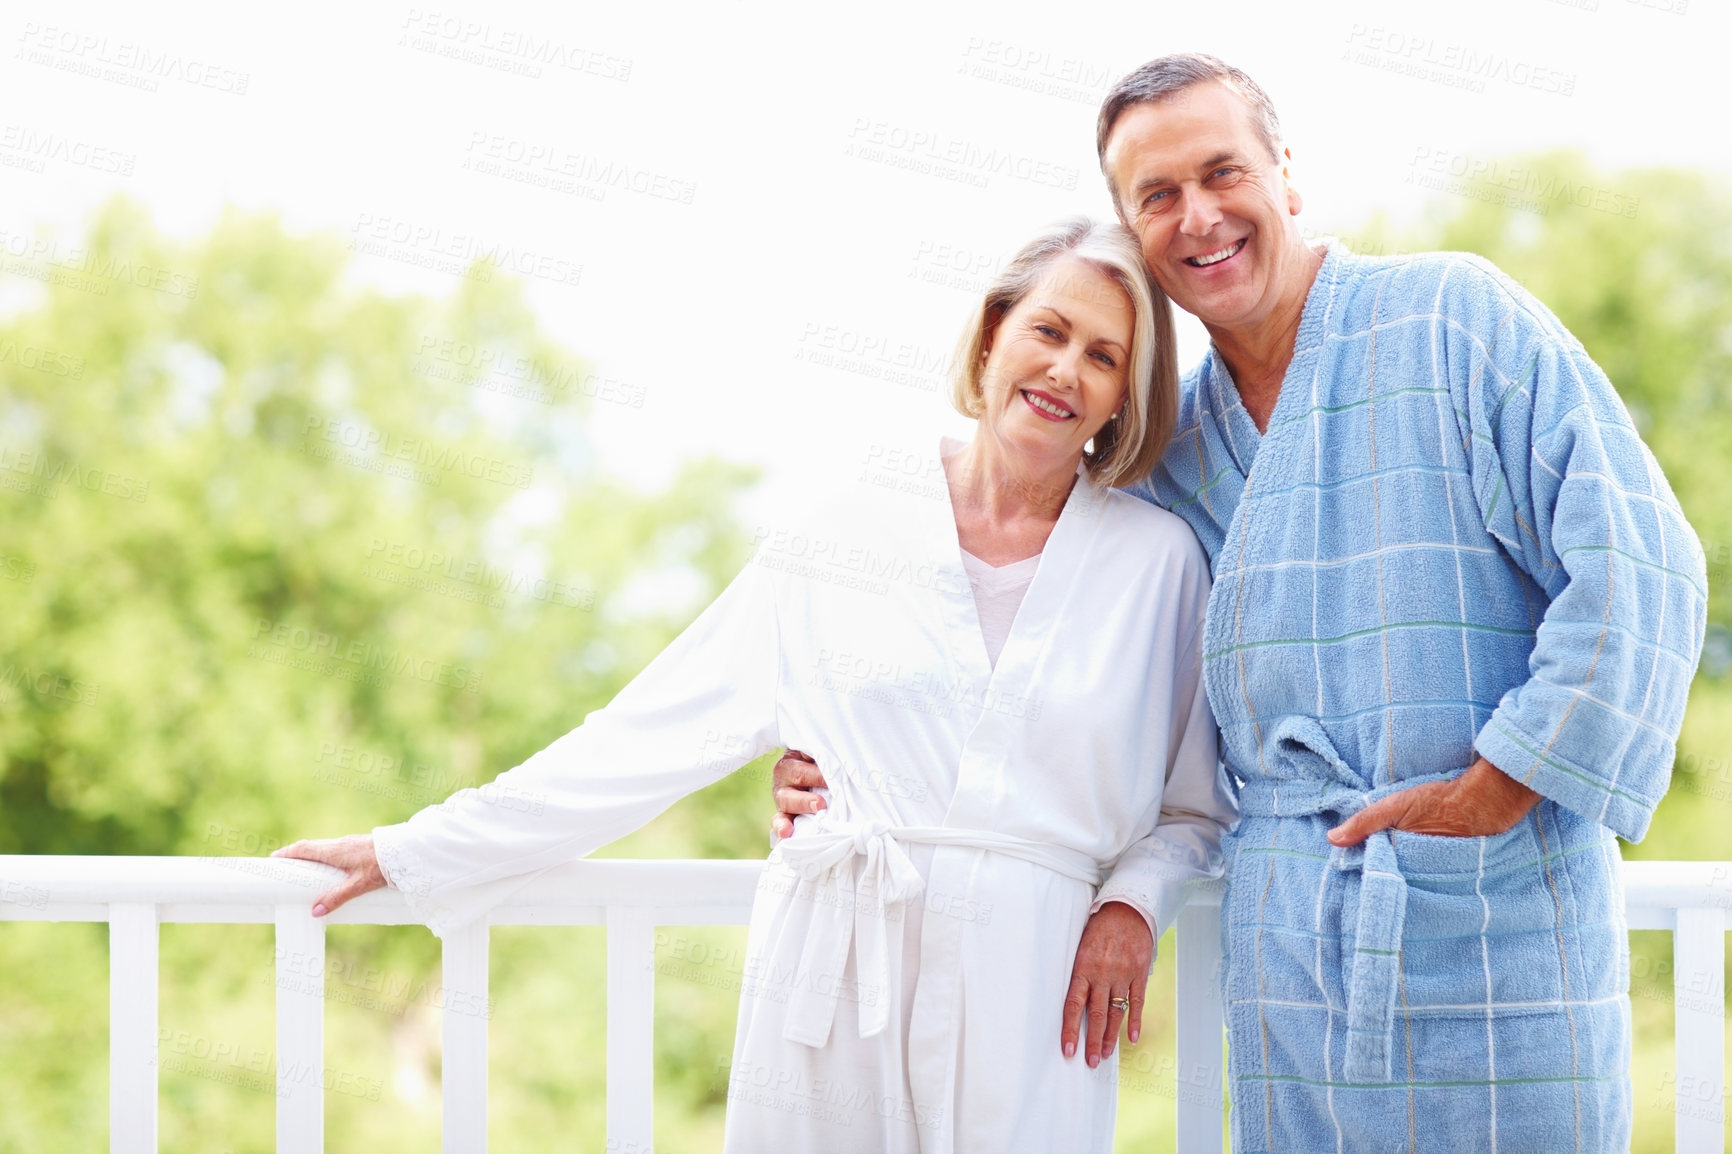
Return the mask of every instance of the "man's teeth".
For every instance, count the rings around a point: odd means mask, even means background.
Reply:
[[[1073,417],[1074,413],[1056,405],[1028,392],[1024,392],[1023,395],[1027,401],[1040,410],[1061,417]]]
[[[1205,267],[1223,260],[1239,251],[1245,241],[1242,239],[1212,253],[1199,257],[1187,258],[1187,263],[1191,264],[1196,267]]]

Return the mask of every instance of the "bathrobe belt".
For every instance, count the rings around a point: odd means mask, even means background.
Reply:
[[[841,998],[858,1001],[860,1037],[873,1037],[885,1030],[892,1001],[889,922],[902,918],[924,891],[923,878],[903,848],[904,842],[987,850],[1024,860],[1096,887],[1104,876],[1092,857],[1061,846],[988,831],[943,827],[895,826],[880,822],[832,822],[822,815],[779,844],[772,855],[813,885],[800,893],[814,903],[813,916],[797,968],[787,1010],[784,1038],[819,1047],[827,1041]],[[842,979],[851,943],[856,953],[855,988],[846,989]]]
[[[1359,871],[1361,879],[1352,958],[1347,979],[1347,1051],[1342,1075],[1350,1082],[1383,1082],[1391,1078],[1393,1018],[1400,985],[1400,950],[1406,910],[1408,886],[1397,859],[1392,831],[1383,829],[1356,846],[1331,848],[1330,864],[1339,871]],[[1244,784],[1238,796],[1242,817],[1303,817],[1335,815],[1342,821],[1387,795],[1431,781],[1449,780],[1458,773],[1418,776],[1363,792],[1334,781],[1254,779]]]

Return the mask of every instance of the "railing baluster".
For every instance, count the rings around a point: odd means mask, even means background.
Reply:
[[[279,1154],[321,1154],[323,1147],[323,1038],[325,951],[324,923],[314,918],[305,902],[275,906],[275,943],[277,1083],[276,1147]]]
[[[607,1146],[608,1150],[652,1150],[654,1065],[654,917],[641,908],[609,906],[607,910]]]
[[[1221,1069],[1224,1026],[1219,980],[1223,957],[1220,945],[1220,906],[1191,903],[1182,908],[1176,928],[1176,1097],[1177,1103],[1176,1150],[1221,1152],[1223,1145],[1223,1074]]]
[[[109,910],[110,1017],[110,1154],[156,1154],[158,1135],[158,915],[154,903],[114,903]]]
[[[443,1151],[447,1154],[485,1154],[487,1146],[489,927],[485,919],[443,939],[442,978],[445,1003],[442,1015],[442,1067]]]
[[[1725,922],[1722,908],[1679,908],[1674,948],[1675,1055],[1676,1059],[1675,1110],[1676,1115],[1675,1148],[1681,1154],[1720,1154],[1724,1147],[1724,1081],[1725,1008],[1724,1004]]]
[[[309,897],[335,881],[334,871],[308,863],[278,862],[266,873],[255,859],[124,858],[0,855],[0,920],[109,922],[111,975],[110,1148],[123,1154],[154,1154],[159,1136],[159,924],[166,922],[276,923],[278,946],[278,1082],[291,1092],[278,1113],[279,1145],[297,1154],[318,1150],[322,1129],[323,929],[303,911]],[[652,1148],[654,1074],[654,928],[658,923],[747,925],[759,862],[571,862],[528,885],[489,918],[507,925],[587,925],[603,919],[608,927],[608,1123],[610,1149]],[[1732,861],[1625,862],[1625,915],[1631,929],[1675,932],[1676,1149],[1689,1152],[1722,1150],[1725,1023],[1724,964],[1732,898]],[[1177,918],[1177,1147],[1188,1154],[1221,1149],[1225,1093],[1217,886],[1198,886]],[[488,961],[485,926],[448,939],[444,957],[445,1151],[473,1154],[486,1146]],[[417,920],[398,894],[384,890],[336,919],[365,924],[412,924]]]

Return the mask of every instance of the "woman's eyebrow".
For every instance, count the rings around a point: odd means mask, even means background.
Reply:
[[[1069,328],[1073,329],[1077,328],[1070,319],[1060,310],[1051,304],[1037,303],[1033,307],[1034,311],[1050,313],[1064,323]],[[1091,343],[1109,346],[1118,349],[1121,353],[1125,351],[1125,346],[1111,337],[1097,337]]]
[[[1072,321],[1059,309],[1050,303],[1036,302],[1033,306],[1034,311],[1049,313],[1068,326],[1072,326]]]

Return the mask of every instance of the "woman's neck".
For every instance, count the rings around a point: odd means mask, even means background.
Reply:
[[[963,450],[943,460],[961,548],[992,565],[1006,564],[1041,553],[1075,482],[1079,459],[1043,466],[1019,458],[1014,460],[979,432]]]

